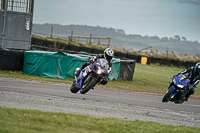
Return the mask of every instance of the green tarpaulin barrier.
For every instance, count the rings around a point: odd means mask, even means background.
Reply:
[[[109,76],[109,79],[112,80],[118,80],[120,68],[120,59],[113,58],[112,61],[112,67],[111,72]]]
[[[69,77],[74,78],[74,74],[75,70],[77,67],[81,67],[83,63],[89,61],[89,57],[84,57],[76,55],[68,54],[60,52],[56,52],[38,51],[25,51],[24,54],[24,59],[23,72],[29,75],[35,75],[44,77],[59,78],[64,78],[62,79]],[[111,73],[109,77],[110,80],[117,80],[119,75],[120,63],[120,59],[113,59],[113,64]]]

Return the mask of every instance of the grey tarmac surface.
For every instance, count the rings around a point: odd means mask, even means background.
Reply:
[[[129,120],[133,120],[137,119],[157,122],[165,124],[176,125],[182,125],[200,128],[200,100],[190,100],[182,104],[166,103],[161,102],[163,96],[150,95],[144,94],[125,92],[114,91],[106,90],[90,90],[87,94],[83,95],[78,92],[77,94],[72,94],[69,90],[69,85],[61,84],[58,85],[50,83],[44,83],[33,81],[29,81],[17,79],[9,78],[4,78],[0,77],[0,105],[3,107],[12,108],[31,109],[35,109],[44,111],[61,112],[69,113],[82,114],[89,115],[95,117],[113,117],[121,119]]]

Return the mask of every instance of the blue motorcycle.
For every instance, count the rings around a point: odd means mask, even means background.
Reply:
[[[170,83],[168,90],[164,96],[162,100],[162,102],[166,102],[170,101],[176,103],[182,104],[184,102],[183,98],[184,99],[183,97],[185,93],[187,85],[187,83],[191,82],[190,81],[187,75],[184,75],[181,74],[177,75],[173,77],[171,82]]]
[[[80,73],[78,77],[75,76],[75,80],[71,87],[70,86],[70,91],[73,93],[77,93],[80,89],[80,93],[83,94],[87,93],[90,89],[94,89],[94,87],[98,84],[100,84],[103,79],[108,77],[110,75],[108,74],[109,66],[108,61],[102,58],[103,59],[96,59],[98,60],[83,69]],[[75,74],[76,72],[79,68],[75,70]]]

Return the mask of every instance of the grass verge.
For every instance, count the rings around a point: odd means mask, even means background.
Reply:
[[[62,133],[66,132],[73,133],[101,133],[99,132],[108,133],[131,133],[129,132],[136,133],[152,133],[157,132],[166,133],[170,133],[174,132],[179,133],[199,133],[200,129],[191,127],[181,126],[164,125],[162,124],[153,122],[136,120],[134,121],[129,121],[112,118],[94,118],[89,116],[83,115],[68,114],[64,113],[44,112],[36,110],[24,110],[18,109],[4,108],[0,107],[0,132],[5,133],[13,133],[11,132],[20,133],[30,133],[34,132],[47,133]]]

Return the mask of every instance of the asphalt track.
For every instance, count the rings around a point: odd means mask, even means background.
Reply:
[[[73,110],[69,110],[74,108],[74,113],[86,114],[88,115],[95,116],[96,111],[96,117],[115,117],[130,120],[138,119],[147,120],[164,123],[164,124],[183,125],[189,126],[200,127],[200,100],[193,100],[189,99],[189,101],[182,104],[175,104],[170,102],[166,103],[161,102],[163,96],[152,95],[136,93],[124,92],[105,90],[97,89],[91,90],[86,94],[83,95],[78,92],[77,94],[72,94],[69,90],[69,85],[59,85],[47,83],[43,83],[10,78],[4,78],[0,77],[0,105],[4,107],[8,107],[23,108],[15,103],[18,101],[10,95],[11,91],[16,97],[19,94],[22,98],[26,96],[30,98],[30,96],[39,96],[34,99],[38,100],[34,105],[30,103],[31,106],[35,106],[40,104],[39,97],[48,97],[48,100],[56,98],[60,99],[64,99],[64,101],[70,101],[70,103],[64,103],[58,107],[60,107],[58,111],[62,112],[73,113]],[[80,111],[82,106],[85,110]],[[48,106],[48,103],[42,106]],[[10,106],[13,101],[14,105]],[[19,105],[23,102],[18,102]],[[120,108],[118,113],[118,109],[113,108]],[[26,106],[25,108],[31,108]],[[38,109],[37,107],[32,109]],[[76,111],[78,107],[79,111]],[[40,110],[45,110],[44,108]],[[57,111],[53,109],[52,111]],[[75,104],[79,103],[79,105]],[[50,106],[54,104],[49,105]]]

